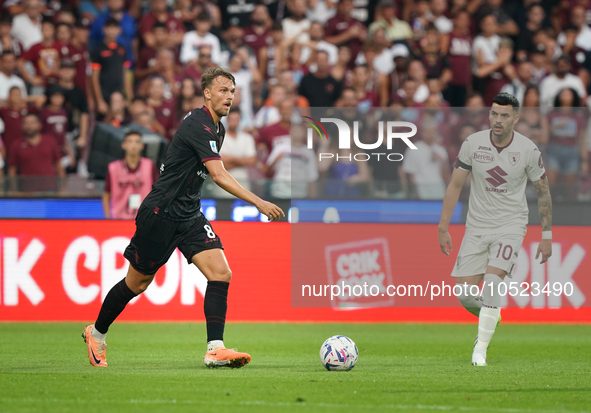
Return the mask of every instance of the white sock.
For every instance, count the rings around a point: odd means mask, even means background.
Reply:
[[[225,348],[222,340],[213,340],[207,343],[207,352],[215,350],[219,348]]]
[[[97,340],[101,341],[105,341],[106,337],[106,334],[101,333],[93,326],[91,333],[91,336]]]
[[[499,291],[499,286],[502,282],[502,279],[498,276],[494,274],[485,274],[482,292],[483,304],[479,314],[478,341],[475,347],[486,350],[493,335],[497,324],[501,309],[501,304],[502,300]]]

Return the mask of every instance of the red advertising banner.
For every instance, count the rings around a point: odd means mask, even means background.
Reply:
[[[309,272],[316,282],[328,283],[329,267],[335,279],[338,273],[359,277],[366,269],[387,269],[373,272],[367,278],[377,286],[394,282],[400,270],[410,272],[419,280],[448,281],[454,257],[446,257],[439,252],[436,240],[436,226],[391,224],[308,224],[215,222],[213,227],[222,240],[233,275],[229,298],[228,321],[303,322],[460,322],[475,321],[474,317],[458,306],[451,308],[399,308],[402,303],[396,296],[394,303],[388,298],[379,303],[367,300],[363,303],[372,307],[345,311],[337,306],[292,308],[293,281],[302,282],[302,272]],[[122,254],[134,230],[133,221],[58,221],[2,220],[0,224],[0,321],[93,321],[105,296],[113,285],[125,276],[128,265]],[[517,304],[525,308],[508,308],[503,310],[503,320],[509,322],[590,322],[589,297],[591,297],[590,262],[591,241],[588,227],[554,227],[554,257],[541,269],[535,267],[532,252],[540,234],[527,236],[518,263],[523,279],[553,279],[567,277],[577,285],[577,295],[567,298],[522,301]],[[176,251],[145,293],[130,303],[119,321],[203,321],[203,296],[207,280]],[[308,242],[313,254],[303,259],[293,244],[293,231],[308,231]],[[450,229],[457,249],[464,232],[461,225]],[[388,270],[386,254],[390,261]]]

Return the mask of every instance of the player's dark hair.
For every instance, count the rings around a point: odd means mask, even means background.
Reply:
[[[570,90],[573,94],[573,99],[572,103],[570,107],[580,107],[581,105],[581,99],[579,95],[574,88],[562,88],[556,95],[554,102],[554,106],[555,108],[564,107],[561,105],[560,98],[560,94],[566,89]]]
[[[211,68],[204,72],[201,78],[201,88],[203,92],[206,89],[210,89],[212,85],[214,80],[218,77],[224,77],[232,81],[235,86],[236,82],[234,76],[229,71],[219,67],[214,67],[216,68]]]
[[[119,21],[113,17],[109,17],[105,22],[104,27],[119,27],[121,26]]]
[[[520,106],[519,102],[516,97],[508,93],[500,93],[493,99],[492,103],[495,103],[501,106],[512,106],[514,111],[518,111]]]
[[[140,136],[140,140],[142,137],[142,133],[137,130],[133,129],[129,129],[124,135],[123,141],[124,141],[130,136],[136,135]]]

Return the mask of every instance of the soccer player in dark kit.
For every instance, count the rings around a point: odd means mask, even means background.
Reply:
[[[251,360],[250,355],[225,348],[223,341],[227,304],[227,297],[231,274],[220,239],[209,222],[200,211],[200,194],[203,183],[209,174],[217,185],[233,195],[256,206],[258,210],[272,221],[276,221],[285,216],[284,212],[274,204],[263,200],[244,188],[225,170],[219,152],[224,140],[225,130],[219,119],[229,114],[235,91],[235,79],[231,73],[216,66],[202,74],[201,83],[205,101],[204,107],[192,110],[185,116],[172,140],[164,161],[160,168],[160,176],[138,210],[136,218],[136,231],[123,256],[130,262],[127,276],[112,288],[106,296],[95,324],[86,326],[82,334],[87,346],[90,363],[94,366],[107,367],[105,337],[109,327],[123,310],[129,301],[146,290],[158,269],[164,265],[177,246],[190,263],[195,264],[208,280],[204,301],[207,335],[207,351],[204,358],[205,365],[209,367],[242,367]]]

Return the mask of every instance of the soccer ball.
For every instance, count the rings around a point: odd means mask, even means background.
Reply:
[[[322,345],[319,353],[321,362],[326,369],[330,371],[347,371],[352,369],[356,365],[358,358],[358,349],[354,342],[348,337],[340,335],[336,335],[327,339]]]

